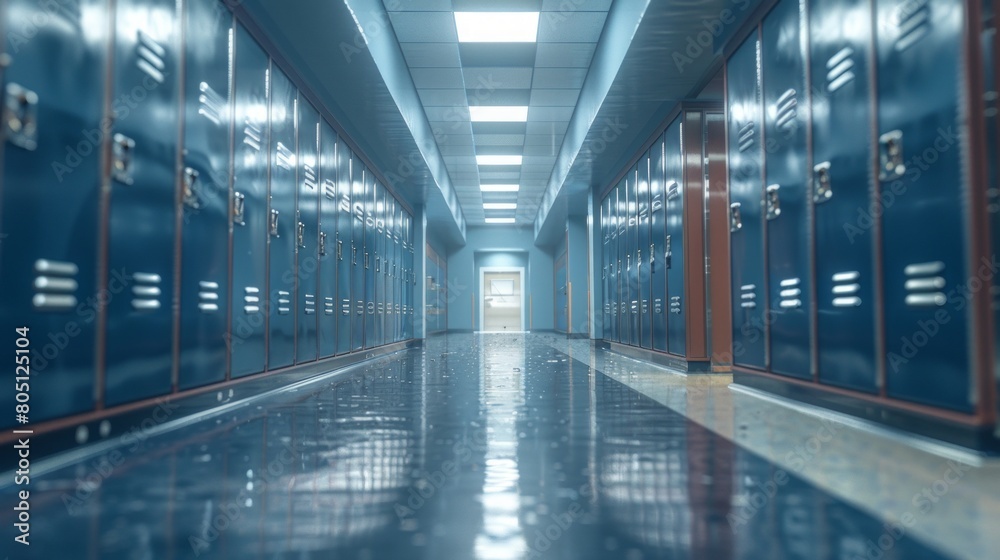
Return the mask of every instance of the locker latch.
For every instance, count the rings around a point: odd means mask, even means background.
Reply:
[[[297,227],[297,245],[301,248],[305,248],[305,243],[304,239],[305,233],[305,224],[302,222],[298,222]]]
[[[730,232],[736,232],[742,228],[741,203],[732,203],[730,209]]]
[[[896,130],[884,134],[879,138],[880,160],[880,169],[879,180],[884,181],[896,180],[903,177],[906,171],[906,167],[903,161],[902,131]]]
[[[337,260],[342,262],[343,258],[343,241],[339,239],[337,241]]]
[[[668,269],[672,268],[672,236],[668,234],[665,238],[665,268]]]
[[[830,199],[833,195],[830,174],[831,162],[824,162],[815,166],[813,175],[814,199],[814,203],[821,203]]]
[[[655,263],[655,246],[654,244],[650,244],[649,252],[650,256],[650,265],[656,264]]]
[[[13,144],[26,150],[32,151],[37,148],[37,111],[38,97],[36,93],[17,84],[7,84],[3,110],[3,120],[6,138]]]
[[[381,258],[376,256],[375,261],[375,271],[376,273],[380,273],[381,265]]]
[[[233,201],[233,224],[241,226],[245,226],[245,196],[239,192],[234,192]]]
[[[319,235],[318,246],[318,253],[321,258],[327,255],[326,251],[327,233],[321,231]]]
[[[190,167],[185,167],[183,174],[183,202],[185,206],[194,209],[200,209],[201,204],[197,194],[197,183],[199,175],[198,171]]]
[[[766,202],[766,220],[772,220],[776,219],[781,215],[780,201],[780,197],[779,193],[780,189],[780,185],[775,184],[767,187],[765,196]]]
[[[279,218],[280,214],[277,209],[271,209],[269,219],[269,232],[272,237],[280,238],[279,231]]]
[[[122,134],[118,133],[113,136],[113,177],[116,181],[128,185],[133,185],[132,171],[133,155],[136,141]]]
[[[364,270],[368,270],[370,265],[369,260],[369,252],[366,251],[364,254]]]
[[[357,247],[352,243],[352,262],[351,260],[352,265],[357,265]]]

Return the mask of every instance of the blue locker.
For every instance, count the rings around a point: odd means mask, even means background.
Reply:
[[[398,238],[397,243],[397,270],[396,291],[397,295],[395,312],[396,312],[397,341],[405,340],[403,324],[404,318],[403,312],[404,306],[404,302],[406,271],[404,264],[404,235],[403,230],[404,224],[405,210],[400,207],[397,210],[397,220],[396,233]]]
[[[376,241],[378,237],[376,229],[376,219],[375,215],[377,194],[376,190],[378,186],[373,173],[366,167],[364,185],[365,189],[364,196],[365,215],[364,248],[363,262],[364,268],[364,299],[365,307],[364,330],[364,348],[371,348],[375,346],[376,305],[375,298]]]
[[[338,345],[338,332],[340,325],[340,289],[347,289],[349,294],[349,282],[345,282],[341,279],[342,273],[350,270],[344,265],[342,250],[339,222],[341,214],[341,202],[338,187],[341,178],[339,172],[343,149],[333,128],[325,120],[321,122],[320,163],[321,188],[320,197],[320,226],[318,242],[319,276],[320,284],[317,295],[317,312],[319,324],[320,358],[328,358],[340,352]],[[346,210],[349,218],[350,208],[348,195]],[[348,300],[348,320],[350,315],[350,305]]]
[[[116,405],[172,391],[172,344],[177,180],[176,172],[179,137],[180,22],[174,0],[118,1],[115,10],[114,64],[111,78],[114,120],[111,132],[111,168],[107,186],[108,206],[108,275],[124,275],[128,286],[121,297],[111,298],[106,308],[107,322],[105,357],[105,405]]]
[[[810,213],[807,179],[809,175],[806,135],[808,123],[807,97],[805,93],[805,38],[802,30],[799,0],[782,0],[764,20],[762,27],[761,53],[762,94],[765,111],[764,132],[767,153],[765,171],[765,217],[767,225],[767,267],[770,323],[770,369],[776,373],[805,378],[812,378],[810,310],[812,302]]]
[[[337,328],[336,351],[337,355],[349,353],[352,349],[352,337],[354,321],[354,308],[352,295],[354,272],[354,215],[352,202],[353,192],[352,164],[354,155],[344,142],[339,142],[337,154],[337,195],[338,199],[335,243],[331,250],[336,259],[337,275]]]
[[[617,247],[617,278],[616,299],[618,303],[618,311],[617,330],[615,340],[623,344],[628,344],[629,340],[627,327],[630,315],[628,295],[628,277],[630,258],[628,254],[627,238],[628,234],[628,206],[626,181],[623,177],[616,188],[616,199]]]
[[[295,238],[296,252],[296,321],[296,363],[315,361],[318,356],[318,309],[325,290],[321,287],[320,258],[318,250],[320,211],[320,184],[321,180],[320,145],[321,124],[318,111],[300,95],[298,104],[297,213]]]
[[[566,254],[564,251],[555,261],[554,286],[554,300],[555,330],[560,333],[568,333],[568,292],[567,283]]]
[[[667,273],[667,307],[669,315],[667,326],[668,335],[667,348],[670,353],[679,356],[686,356],[687,335],[686,331],[687,319],[685,296],[684,211],[684,187],[685,183],[682,139],[683,127],[680,117],[669,126],[664,137],[664,177],[665,211],[664,262]]]
[[[602,336],[604,340],[610,340],[612,315],[611,308],[612,303],[610,291],[612,270],[610,253],[611,238],[609,222],[611,218],[610,203],[612,199],[608,196],[603,199],[601,206],[600,234],[602,241],[601,252],[602,274],[602,283],[601,287],[603,304],[602,313]]]
[[[407,250],[404,254],[405,267],[407,271],[407,282],[404,288],[404,297],[406,301],[406,307],[407,311],[404,324],[404,340],[411,340],[414,336],[414,319],[415,315],[414,302],[414,291],[418,285],[414,265],[415,252],[414,243],[414,221],[412,216],[407,213],[406,215],[404,232],[406,237]]]
[[[639,264],[641,260],[638,234],[639,228],[638,203],[638,167],[633,167],[628,173],[626,178],[627,216],[628,225],[627,236],[627,261],[628,275],[627,292],[628,310],[627,329],[628,337],[626,343],[632,346],[639,346]]]
[[[650,197],[652,254],[650,260],[652,320],[652,348],[665,353],[668,349],[668,339],[669,309],[667,297],[668,264],[667,257],[666,232],[665,173],[664,160],[665,136],[661,136],[654,145],[650,153]]]
[[[28,415],[31,423],[94,409],[96,324],[99,306],[98,299],[126,290],[126,278],[110,276],[103,297],[97,274],[101,144],[106,130],[101,127],[108,34],[105,16],[84,26],[84,17],[106,14],[106,2],[91,0],[58,0],[59,11],[33,0],[8,0],[0,6],[0,17],[11,40],[25,29],[37,30],[31,40],[19,45],[2,74],[3,116],[0,131],[3,153],[0,162],[0,224],[5,235],[0,242],[0,324],[6,337],[14,336],[16,328],[27,327],[31,363],[8,367],[9,382],[3,383],[0,395],[13,408],[15,401],[15,377],[32,373],[31,390],[42,398],[30,399]],[[4,415],[0,427],[12,426],[15,420],[14,413]],[[51,23],[39,27],[32,22],[44,17]]]
[[[297,226],[295,218],[296,170],[296,110],[297,92],[289,80],[272,60],[271,69],[270,122],[269,201],[268,208],[268,265],[269,271],[268,306],[268,369],[272,370],[293,365],[295,357],[295,239]]]
[[[373,258],[374,294],[375,312],[374,337],[372,346],[381,346],[385,344],[384,331],[385,307],[384,273],[385,267],[383,263],[385,255],[385,207],[386,193],[380,182],[376,182],[374,207],[375,211],[375,246]]]
[[[397,204],[393,196],[388,196],[386,207],[386,232],[386,252],[385,273],[386,291],[385,320],[385,340],[387,344],[396,342],[395,318],[394,307],[396,301],[395,288],[396,256],[395,231]]]
[[[231,294],[231,330],[230,334],[231,376],[235,378],[262,372],[265,366],[266,336],[263,298],[266,287],[267,215],[267,184],[268,108],[269,58],[243,26],[237,25],[235,34],[234,119],[235,134],[234,145],[232,209],[232,240],[233,262]]]
[[[640,347],[652,349],[651,292],[651,262],[655,249],[651,240],[650,175],[650,153],[646,152],[640,159],[638,173],[638,265],[640,325]]]
[[[968,248],[964,210],[971,194],[962,160],[968,152],[967,139],[961,135],[967,115],[963,99],[968,62],[963,58],[965,3],[946,0],[928,0],[920,3],[898,0],[876,0],[876,44],[878,55],[879,144],[880,184],[883,200],[894,194],[892,204],[883,204],[882,252],[883,256],[887,394],[892,397],[969,412],[973,410],[971,383],[972,363],[970,353]]]
[[[351,162],[352,192],[351,196],[354,218],[353,222],[352,253],[352,296],[354,300],[354,309],[351,328],[351,351],[363,350],[364,346],[365,324],[365,270],[364,266],[365,250],[365,213],[366,209],[365,198],[365,167],[355,155]]]
[[[230,134],[232,125],[230,100],[232,52],[230,40],[233,27],[233,15],[217,0],[192,0],[184,4],[185,31],[184,104],[184,166],[181,172],[182,243],[181,252],[179,388],[186,389],[224,380],[226,376],[226,345],[228,300]]]
[[[732,55],[726,64],[727,84],[730,210],[733,329],[734,364],[759,369],[766,368],[767,330],[763,315],[767,305],[764,283],[763,217],[762,213],[763,195],[762,171],[763,147],[761,138],[762,116],[759,76],[759,39],[754,33]]]
[[[871,161],[874,149],[870,134],[844,134],[843,131],[868,131],[872,128],[870,64],[869,56],[872,37],[870,1],[862,0],[842,0],[835,3],[814,2],[810,7],[811,91],[820,92],[812,97],[812,125],[813,169],[810,195],[813,201],[816,238],[817,340],[818,374],[820,382],[874,393],[877,389],[877,373],[880,365],[876,359],[874,249],[875,237],[871,228],[844,227],[858,219],[858,209],[873,213]]]

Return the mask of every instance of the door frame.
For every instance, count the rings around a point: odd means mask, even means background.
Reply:
[[[479,268],[479,282],[480,296],[478,304],[479,308],[479,328],[478,332],[530,332],[525,329],[526,321],[526,304],[525,267],[484,266]],[[486,273],[516,273],[520,275],[521,330],[509,331],[485,331],[485,287],[484,285]]]

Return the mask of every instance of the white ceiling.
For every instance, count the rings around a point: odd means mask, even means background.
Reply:
[[[612,0],[510,0],[506,3],[484,0],[383,0],[394,30],[469,225],[483,224],[486,217],[511,217],[512,211],[483,211],[483,202],[517,202],[516,218],[519,225],[533,223],[600,38]],[[453,11],[540,11],[537,43],[458,43]],[[529,106],[528,123],[471,123],[469,105]],[[524,155],[522,167],[478,167],[475,154]],[[520,183],[520,193],[481,193],[480,183]]]

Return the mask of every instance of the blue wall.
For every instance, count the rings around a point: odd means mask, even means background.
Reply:
[[[470,227],[467,232],[467,244],[448,256],[448,269],[450,288],[448,314],[448,325],[450,330],[478,330],[479,266],[500,266],[525,267],[526,301],[531,301],[531,314],[528,318],[528,327],[534,330],[553,330],[553,317],[554,311],[552,298],[553,274],[553,257],[534,244],[534,234],[529,228],[493,227]]]

